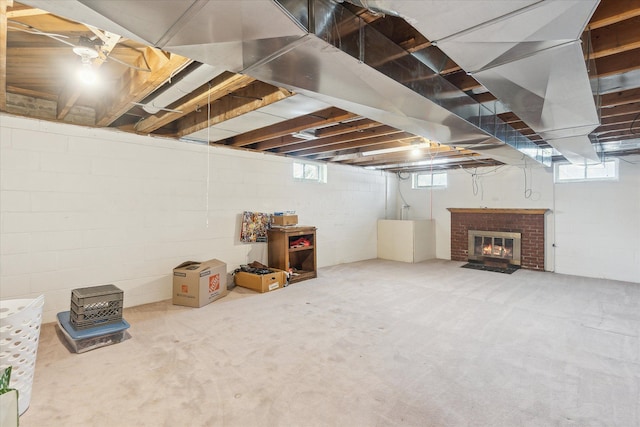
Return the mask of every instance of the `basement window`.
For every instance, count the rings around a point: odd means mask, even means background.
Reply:
[[[293,178],[297,180],[314,182],[327,183],[327,169],[326,165],[322,164],[303,162],[293,162]]]
[[[445,172],[435,173],[429,173],[426,172],[422,173],[412,173],[412,189],[437,188],[447,188],[447,175]]]
[[[554,163],[554,181],[557,183],[593,181],[614,180],[618,180],[618,159],[610,159],[598,164],[582,164],[582,165],[567,163]]]

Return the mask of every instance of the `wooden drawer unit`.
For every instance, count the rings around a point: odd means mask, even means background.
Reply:
[[[302,226],[298,227],[291,227],[273,228],[268,231],[268,261],[269,267],[292,272],[290,283],[293,283],[308,279],[317,277],[316,256],[316,228],[308,226]]]

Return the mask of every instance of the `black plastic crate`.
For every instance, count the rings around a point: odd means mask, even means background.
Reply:
[[[92,287],[80,288],[72,290],[71,297],[70,322],[75,329],[85,329],[122,321],[123,307],[123,291],[113,285],[103,285]]]

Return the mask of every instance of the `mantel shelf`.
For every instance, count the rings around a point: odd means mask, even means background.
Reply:
[[[461,213],[484,214],[486,213],[491,214],[509,214],[532,215],[542,215],[551,210],[547,209],[519,209],[497,208],[447,208],[450,212],[455,213]]]

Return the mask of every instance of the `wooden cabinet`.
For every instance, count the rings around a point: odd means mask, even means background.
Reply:
[[[290,279],[290,283],[295,283],[300,281],[317,277],[316,256],[316,228],[309,226],[300,226],[298,227],[291,227],[273,228],[268,231],[268,265],[270,267],[292,272]]]

